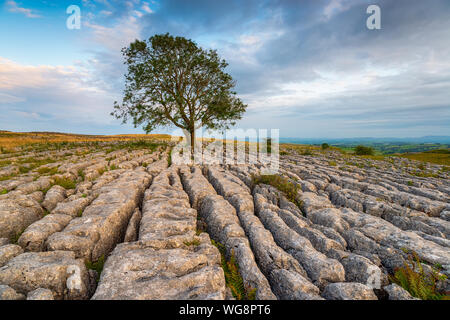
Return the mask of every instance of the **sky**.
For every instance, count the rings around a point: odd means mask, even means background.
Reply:
[[[168,33],[191,39],[203,48],[214,49],[229,63],[227,70],[236,81],[236,93],[249,106],[243,118],[235,125],[238,129],[280,129],[280,137],[321,138],[450,136],[450,0],[444,0],[239,0],[216,1],[206,0],[88,0],[76,1],[0,0],[0,130],[23,131],[51,131],[96,134],[143,133],[142,128],[135,128],[130,124],[123,124],[110,115],[114,101],[121,101],[126,70],[120,50],[136,39],[147,39],[155,34]],[[367,7],[372,4],[380,6],[381,29],[369,30],[366,25]],[[78,5],[81,11],[81,28],[71,30],[65,25],[69,15],[65,10],[71,5]],[[171,133],[174,128],[160,128],[154,133]]]

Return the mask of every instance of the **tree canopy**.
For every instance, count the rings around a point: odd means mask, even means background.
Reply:
[[[225,60],[221,59],[216,50],[206,50],[199,47],[194,41],[181,37],[174,37],[168,34],[156,35],[145,41],[136,40],[128,47],[121,50],[129,70],[125,76],[126,82],[122,104],[115,102],[114,110],[111,114],[125,123],[131,118],[135,127],[142,125],[146,133],[152,132],[155,128],[173,125],[190,133],[192,150],[194,145],[195,130],[202,126],[208,129],[222,130],[227,129],[240,119],[245,111],[247,106],[238,98],[233,90],[235,83],[232,78],[225,70],[228,65]]]

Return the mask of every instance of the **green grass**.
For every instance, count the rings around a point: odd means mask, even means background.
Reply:
[[[172,153],[172,148],[170,148],[168,155],[167,161],[168,163],[168,167],[170,167],[172,163],[172,158],[171,151]]]
[[[414,251],[410,254],[408,254],[408,260],[405,262],[403,267],[396,269],[393,276],[390,276],[391,281],[399,285],[410,293],[414,297],[424,300],[450,300],[450,296],[449,295],[439,291],[437,288],[438,282],[446,280],[446,275],[440,275],[437,266],[432,267],[431,273],[427,273],[425,272],[418,256]]]
[[[13,235],[10,239],[11,244],[17,244],[20,237],[23,233],[25,230],[25,229]]]
[[[57,174],[58,172],[58,168],[56,167],[52,168],[46,167],[42,167],[38,169],[37,168],[37,172],[42,175],[50,175]]]
[[[77,173],[79,174],[77,175],[81,177],[84,182],[85,178],[85,174],[83,169],[78,169]]]
[[[226,284],[230,289],[234,297],[238,300],[255,300],[256,293],[256,289],[245,286],[244,282],[240,273],[238,264],[237,264],[234,252],[232,252],[229,260],[227,262],[226,255],[226,250],[223,244],[220,243],[213,240],[211,240],[212,244],[218,248],[221,254],[221,264],[224,271],[225,278]]]
[[[191,241],[186,241],[183,243],[187,246],[198,246],[200,245],[200,241],[197,239],[195,239]]]
[[[104,174],[104,173],[108,171],[108,168],[104,167],[103,168],[97,169],[97,171],[100,176]]]
[[[0,161],[0,167],[4,167],[9,165],[13,163],[12,162],[11,160],[4,160]]]
[[[298,192],[300,191],[300,187],[290,182],[287,178],[277,175],[262,175],[258,176],[252,175],[252,181],[253,185],[264,184],[270,185],[274,187],[284,194],[285,197],[299,208],[301,208],[302,203],[297,198]]]
[[[32,170],[34,168],[31,166],[19,166],[19,171],[21,174],[25,174]]]
[[[0,181],[10,180],[11,179],[15,177],[17,175],[8,175],[0,177]]]
[[[98,260],[94,262],[88,261],[85,264],[88,269],[95,270],[97,273],[97,277],[96,281],[99,282],[101,273],[104,267],[105,260],[105,256],[103,254]]]
[[[7,189],[3,189],[0,193],[0,195],[3,195],[8,193],[8,190]]]
[[[58,185],[66,189],[75,189],[76,187],[76,182],[68,178],[60,177],[59,177],[55,179],[53,185]]]

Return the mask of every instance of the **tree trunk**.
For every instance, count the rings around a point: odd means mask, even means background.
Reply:
[[[195,158],[194,157],[195,145],[195,127],[193,130],[192,128],[190,132],[191,142],[191,159]]]

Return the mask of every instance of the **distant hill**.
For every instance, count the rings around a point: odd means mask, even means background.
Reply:
[[[450,136],[423,136],[425,137],[401,138],[390,137],[384,138],[365,137],[347,138],[294,138],[288,137],[284,138],[280,138],[280,143],[312,144],[320,144],[326,142],[332,144],[363,144],[368,143],[372,144],[377,143],[400,144],[398,143],[418,144],[429,143],[450,144]]]

